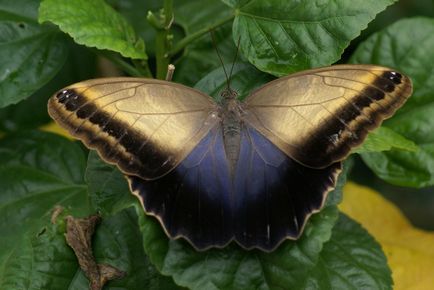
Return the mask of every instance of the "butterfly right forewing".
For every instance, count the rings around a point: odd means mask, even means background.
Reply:
[[[339,65],[324,68],[309,70],[275,80],[265,85],[254,92],[245,100],[245,111],[244,120],[275,144],[279,148],[289,156],[304,165],[313,168],[324,168],[335,162],[343,160],[350,152],[352,148],[361,144],[366,137],[368,132],[379,126],[383,120],[391,116],[407,99],[411,95],[412,85],[409,78],[394,70],[378,66],[368,65]]]

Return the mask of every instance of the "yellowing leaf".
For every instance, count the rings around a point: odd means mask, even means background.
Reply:
[[[369,188],[357,185],[353,183],[348,183],[344,188],[344,198],[343,203],[339,206],[341,210],[361,223],[381,244],[386,255],[393,274],[392,273],[395,286],[395,290],[405,289],[406,290],[429,290],[434,288],[434,232],[424,231],[413,227],[397,207],[385,199],[377,192]]]
[[[60,127],[60,126],[53,122],[51,122],[39,128],[43,131],[54,133],[65,137],[71,140],[75,140],[66,130]]]

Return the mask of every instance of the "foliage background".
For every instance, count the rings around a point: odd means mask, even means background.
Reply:
[[[65,226],[61,218],[57,224],[50,224],[51,211],[57,204],[65,207],[65,214],[84,216],[98,210],[103,216],[103,222],[98,228],[94,241],[95,256],[99,262],[107,262],[129,273],[126,278],[109,283],[106,289],[175,289],[186,287],[194,289],[392,289],[392,277],[379,243],[354,220],[338,211],[336,205],[342,200],[342,186],[346,178],[374,187],[391,200],[398,203],[414,224],[434,230],[434,196],[432,188],[434,181],[434,111],[434,5],[432,1],[388,0],[373,1],[319,0],[315,1],[209,0],[178,1],[100,0],[20,0],[14,1],[0,0],[0,129],[3,133],[0,147],[0,289],[85,289],[87,281],[63,238]],[[57,90],[74,82],[107,74],[163,77],[170,58],[177,67],[174,80],[200,89],[215,97],[224,85],[224,76],[208,32],[212,27],[215,32],[217,45],[225,62],[230,63],[236,51],[235,44],[239,37],[241,56],[234,69],[233,85],[243,98],[252,89],[278,76],[313,67],[343,62],[380,64],[396,68],[410,76],[415,86],[414,95],[406,105],[361,147],[345,167],[352,168],[350,176],[342,175],[338,188],[331,194],[324,210],[312,218],[302,238],[296,242],[287,241],[271,255],[255,251],[243,251],[234,245],[224,249],[197,253],[184,241],[169,241],[155,221],[144,216],[133,197],[129,195],[124,178],[116,169],[103,163],[94,152],[89,153],[79,143],[36,129],[50,122],[46,109],[46,100]],[[367,212],[378,207],[391,208],[384,199],[376,207],[369,191],[349,185],[342,209],[363,223],[382,245],[393,271],[396,289],[428,289],[427,272],[409,267],[419,263],[432,270],[432,265],[425,258],[434,255],[427,250],[432,239],[428,233],[418,232],[390,210]],[[393,247],[389,239],[403,238],[407,246]],[[159,14],[164,3],[166,15]],[[169,16],[171,10],[175,16],[174,23]],[[416,273],[410,277],[403,272]]]

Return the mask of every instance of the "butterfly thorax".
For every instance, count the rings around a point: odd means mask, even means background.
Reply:
[[[229,162],[230,171],[233,172],[239,157],[240,146],[241,136],[241,119],[242,111],[240,102],[237,99],[237,93],[229,88],[222,92],[221,96],[222,96],[221,116],[224,144],[226,155]]]

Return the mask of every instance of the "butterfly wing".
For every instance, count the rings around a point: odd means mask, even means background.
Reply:
[[[196,90],[174,83],[152,79],[130,78],[108,78],[85,81],[75,84],[62,90],[50,99],[48,105],[49,114],[59,124],[69,130],[71,134],[81,140],[90,148],[95,148],[103,159],[110,163],[115,164],[126,174],[135,175],[147,180],[160,177],[176,167],[192,150],[217,122],[217,106],[210,97]]]
[[[368,132],[379,126],[383,120],[391,116],[407,99],[411,95],[412,87],[410,79],[396,71],[384,67],[369,65],[338,65],[330,67],[309,70],[278,79],[267,84],[253,92],[245,101],[245,110],[244,121],[249,124],[262,134],[289,156],[304,165],[313,168],[324,168],[335,162],[343,160],[349,153],[352,148],[362,143]]]

